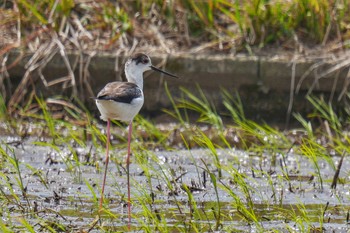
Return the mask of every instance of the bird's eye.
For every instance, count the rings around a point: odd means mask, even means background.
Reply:
[[[136,54],[138,55],[134,55],[136,56],[131,59],[131,60],[135,62],[136,65],[140,64],[140,63],[144,65],[148,65],[146,64],[150,63],[150,59],[145,55],[141,54]]]

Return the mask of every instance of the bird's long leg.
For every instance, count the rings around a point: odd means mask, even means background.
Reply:
[[[99,208],[100,212],[102,209],[104,194],[105,185],[106,181],[107,170],[109,161],[109,153],[110,135],[110,119],[108,119],[107,122],[107,133],[106,151],[105,168],[103,180],[101,192],[100,203]]]
[[[128,203],[127,201],[128,209],[128,228],[130,231],[131,217],[131,213],[130,188],[130,171],[129,173],[130,158],[131,148],[130,148],[132,132],[132,122],[131,120],[129,124],[128,141],[128,147],[126,163],[127,173],[127,180],[128,198]]]

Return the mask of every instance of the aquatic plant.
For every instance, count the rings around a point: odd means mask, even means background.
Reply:
[[[236,231],[242,230],[273,231],[287,230],[305,232],[329,227],[328,223],[347,221],[348,195],[342,190],[350,184],[337,165],[339,160],[332,153],[344,155],[348,153],[349,136],[343,130],[347,124],[346,115],[339,116],[332,105],[324,103],[322,99],[312,98],[311,103],[317,105],[307,119],[299,114],[294,115],[301,123],[300,135],[291,138],[291,131],[281,131],[276,128],[249,120],[245,117],[243,105],[238,95],[231,95],[222,89],[223,100],[228,112],[216,112],[205,93],[196,95],[183,89],[182,99],[172,99],[174,110],[167,110],[171,115],[180,119],[175,127],[178,131],[182,146],[177,143],[175,148],[170,142],[175,133],[161,130],[148,119],[140,116],[136,118],[134,138],[131,175],[133,215],[132,230],[171,232]],[[9,219],[6,223],[0,221],[0,230],[9,231],[24,229],[29,232],[44,230],[48,231],[91,230],[106,232],[128,230],[125,224],[126,212],[125,165],[121,162],[125,152],[125,141],[121,135],[126,131],[121,123],[112,134],[112,165],[109,170],[108,189],[104,203],[105,209],[98,218],[98,198],[101,167],[104,137],[103,129],[84,107],[66,105],[62,99],[46,101],[33,97],[26,107],[18,110],[23,116],[35,121],[43,130],[38,133],[34,148],[47,148],[47,154],[42,154],[42,163],[46,170],[33,166],[30,161],[20,161],[15,151],[21,151],[20,147],[4,142],[0,144],[1,163],[0,180],[0,203],[3,215]],[[73,191],[66,193],[57,193],[55,179],[58,174],[48,175],[59,171]],[[35,178],[37,188],[48,192],[48,203],[34,204],[38,197],[31,188],[30,178]],[[313,200],[320,201],[316,206],[293,201],[308,195]],[[242,143],[237,147],[230,141],[228,132],[233,132]],[[10,210],[13,205],[21,210],[21,221],[15,221],[15,216]],[[200,122],[195,126],[190,124],[188,116],[194,112]],[[59,105],[65,113],[66,118],[58,117],[55,111]],[[332,187],[332,170],[339,173],[333,179],[339,180],[337,187]],[[333,194],[330,204],[323,202],[323,195]],[[14,132],[22,132],[16,124],[11,124]],[[83,124],[76,124],[80,116],[84,117]],[[306,164],[309,170],[305,175],[302,169]],[[323,124],[317,125],[315,119],[322,119]],[[24,139],[34,134],[22,133]],[[58,217],[54,219],[47,217],[47,213]],[[323,166],[328,166],[326,177]],[[67,224],[72,218],[75,222]]]

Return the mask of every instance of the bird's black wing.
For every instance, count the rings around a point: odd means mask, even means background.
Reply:
[[[112,100],[118,102],[127,103],[131,103],[133,99],[138,98],[142,96],[142,91],[136,84],[128,82],[111,82],[113,83],[108,83],[98,94],[96,99],[103,100]]]

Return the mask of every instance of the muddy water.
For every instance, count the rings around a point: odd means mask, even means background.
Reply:
[[[302,232],[323,229],[327,231],[344,232],[348,231],[347,217],[350,207],[350,160],[345,157],[340,175],[340,182],[335,190],[329,189],[334,173],[334,169],[341,158],[335,157],[327,160],[319,158],[316,164],[306,157],[293,154],[283,155],[264,154],[259,157],[246,152],[232,149],[219,150],[217,159],[209,150],[198,149],[189,151],[185,150],[173,151],[134,151],[131,167],[133,229],[141,232],[148,227],[152,229],[154,219],[145,217],[147,210],[158,219],[158,229],[165,225],[172,232],[185,231],[191,232],[193,222],[199,226],[202,232],[215,230],[223,232],[236,231],[258,232],[269,230]],[[106,208],[111,212],[102,214],[99,221],[94,222],[97,215],[98,203],[103,167],[103,151],[96,151],[92,145],[82,148],[70,144],[76,153],[74,156],[68,146],[59,146],[55,148],[32,144],[43,140],[39,138],[32,138],[25,141],[15,137],[2,137],[2,146],[13,159],[14,155],[19,161],[21,176],[26,191],[24,196],[19,187],[19,176],[11,163],[4,161],[2,168],[1,188],[7,195],[11,203],[3,207],[2,221],[12,221],[14,226],[20,225],[19,219],[25,216],[38,232],[43,229],[43,223],[50,224],[56,230],[70,231],[83,230],[93,232],[100,232],[104,230],[125,231],[127,222],[125,202],[126,196],[126,180],[124,162],[124,151],[113,151],[107,179],[106,198]],[[254,218],[247,215],[239,204],[253,211],[259,223],[254,223]],[[18,202],[11,196],[11,189],[19,196]],[[210,176],[209,172],[216,177],[217,190]],[[217,223],[219,208],[221,217]],[[191,197],[196,207],[189,201]],[[222,176],[219,180],[220,167]]]

